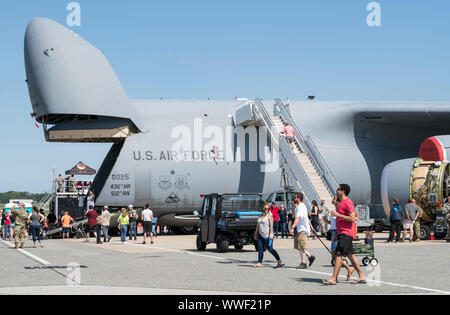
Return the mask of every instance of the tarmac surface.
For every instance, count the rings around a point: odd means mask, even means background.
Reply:
[[[328,279],[332,272],[329,253],[318,240],[309,240],[310,252],[318,258],[308,270],[295,269],[300,264],[298,251],[293,250],[293,239],[274,239],[274,245],[286,266],[275,270],[275,259],[266,251],[263,269],[256,269],[252,267],[256,262],[257,254],[252,246],[247,246],[242,250],[231,249],[228,253],[222,254],[215,252],[215,244],[210,244],[205,252],[196,251],[195,236],[160,235],[153,245],[142,245],[142,237],[122,245],[119,238],[115,238],[109,243],[97,246],[93,237],[88,245],[77,239],[44,241],[44,248],[34,249],[31,241],[27,241],[24,251],[11,248],[12,243],[0,240],[0,254],[5,268],[0,269],[0,294],[108,294],[181,295],[292,294],[296,295],[313,294],[450,294],[450,245],[444,241],[423,241],[416,243],[385,244],[387,233],[377,233],[375,237],[375,255],[379,262],[377,267],[362,267],[369,283],[355,285],[345,281],[346,272],[343,268],[338,286],[322,286],[322,279]],[[324,241],[329,247],[330,242]]]

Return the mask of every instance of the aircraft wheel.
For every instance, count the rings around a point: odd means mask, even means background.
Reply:
[[[201,251],[205,251],[206,249],[207,244],[204,242],[202,242],[201,237],[202,236],[198,235],[196,241],[197,250]]]
[[[198,227],[196,226],[186,226],[182,227],[172,227],[173,232],[178,235],[191,235],[196,233],[197,231],[198,233]]]

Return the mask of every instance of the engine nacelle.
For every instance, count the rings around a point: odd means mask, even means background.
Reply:
[[[435,222],[437,209],[442,207],[447,198],[450,194],[450,163],[441,161],[433,162],[424,161],[420,159],[409,159],[396,161],[387,165],[383,170],[381,182],[381,191],[383,207],[387,217],[389,218],[391,206],[393,198],[398,198],[401,204],[405,205],[410,197],[416,200],[417,205],[423,210],[422,219],[428,222]]]
[[[393,198],[398,198],[402,204],[405,204],[410,196],[410,186],[411,172],[417,159],[413,158],[414,159],[409,159],[396,161],[389,164],[383,169],[381,180],[381,195],[383,208],[388,219],[390,216],[390,211]]]

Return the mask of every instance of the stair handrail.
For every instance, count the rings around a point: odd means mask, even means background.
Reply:
[[[317,199],[319,196],[302,165],[299,162],[294,152],[290,147],[287,141],[281,141],[279,132],[275,136],[272,131],[276,129],[271,117],[268,113],[261,99],[255,99],[254,104],[254,110],[257,115],[261,118],[263,124],[268,128],[272,138],[276,142],[280,152],[281,164],[287,166],[292,176],[294,177],[295,183],[301,191],[302,190],[305,194],[305,203],[309,206],[311,206],[311,200],[309,200],[308,196],[312,197],[313,199]],[[300,178],[297,178],[296,173],[293,169],[296,169],[300,174]],[[303,185],[299,182],[303,180]]]
[[[278,110],[281,115],[281,118],[287,122],[293,127],[297,140],[300,144],[303,150],[311,161],[321,177],[322,177],[328,189],[333,196],[339,186],[339,185],[331,170],[310,136],[304,137],[295,123],[290,113],[286,109],[284,104],[280,99],[276,99],[275,102],[276,109]]]
[[[45,207],[44,206],[49,204],[53,199],[54,198],[54,194],[50,193],[46,193],[42,199],[37,203],[37,207],[40,209]]]
[[[323,176],[328,185],[328,187],[331,191],[333,193],[336,191],[339,186],[339,184],[333,174],[330,168],[310,136],[306,136],[305,141],[308,147],[311,151],[313,155],[318,161],[319,162],[316,162],[321,164],[322,171],[324,175]]]
[[[256,114],[259,114],[260,118],[262,119],[264,124],[267,128],[277,146],[279,146],[279,136],[273,134],[273,130],[275,130],[275,126],[272,121],[261,99],[257,98],[254,102],[254,110],[256,110]]]

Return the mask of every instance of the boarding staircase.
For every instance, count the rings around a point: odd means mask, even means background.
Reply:
[[[329,209],[333,209],[332,200],[338,187],[338,184],[330,169],[310,137],[303,137],[299,129],[296,125],[286,106],[280,100],[276,100],[274,106],[274,115],[269,115],[264,105],[260,99],[253,101],[249,101],[236,112],[236,123],[245,126],[258,124],[261,126],[266,127],[271,139],[273,149],[279,153],[280,161],[280,166],[287,179],[285,182],[285,188],[293,188],[304,193],[305,197],[304,202],[311,207],[311,201],[316,200],[320,205],[320,200],[325,200],[326,205]],[[293,150],[285,138],[281,133],[285,126],[287,122],[293,127],[296,138]]]
[[[43,197],[37,204],[38,209],[49,209],[50,205],[50,204],[53,200],[55,198],[55,194],[51,193],[46,193]]]

